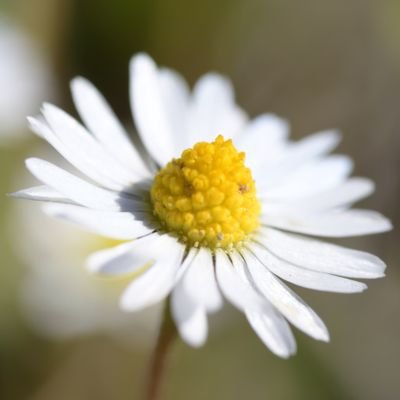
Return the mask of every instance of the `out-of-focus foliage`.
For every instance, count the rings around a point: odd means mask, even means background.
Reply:
[[[355,175],[368,176],[377,182],[377,193],[361,205],[386,213],[397,226],[400,222],[399,202],[400,138],[400,3],[396,0],[353,0],[349,1],[229,0],[216,1],[152,0],[14,0],[0,3],[0,12],[16,20],[42,48],[55,74],[60,104],[73,113],[68,87],[70,78],[79,74],[91,79],[110,101],[118,115],[132,128],[128,103],[128,64],[130,56],[137,51],[148,51],[159,63],[180,70],[191,83],[202,73],[213,69],[227,75],[234,81],[240,104],[253,115],[268,110],[290,119],[295,139],[319,129],[338,127],[345,133],[339,151],[351,154],[355,161]],[[361,295],[342,296],[301,291],[301,295],[312,303],[330,328],[332,342],[326,346],[297,333],[299,352],[293,360],[281,361],[268,352],[237,313],[230,309],[212,321],[210,339],[203,349],[193,350],[179,343],[172,356],[166,387],[166,399],[337,399],[400,399],[399,364],[400,306],[399,235],[394,232],[386,235],[349,240],[341,243],[378,254],[389,266],[386,279],[369,283],[370,289]],[[0,199],[1,259],[0,282],[0,398],[46,400],[129,399],[140,398],[149,352],[148,347],[127,345],[101,332],[63,341],[46,338],[34,330],[21,303],[21,286],[29,268],[27,246],[21,245],[30,238],[22,228],[16,229],[16,202],[2,195]],[[28,178],[23,169],[23,158],[41,153],[41,140],[28,135],[26,141],[12,148],[0,148],[0,183],[2,194],[23,187]],[[37,235],[52,235],[38,226]],[[24,204],[28,211],[34,205]]]

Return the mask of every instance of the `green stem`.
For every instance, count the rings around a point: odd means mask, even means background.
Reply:
[[[170,311],[170,305],[168,300],[165,306],[164,314],[155,348],[151,359],[148,373],[147,390],[145,400],[159,400],[160,396],[163,377],[165,373],[167,357],[174,341],[177,335],[176,329]]]

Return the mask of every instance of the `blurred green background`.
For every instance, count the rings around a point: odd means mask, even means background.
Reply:
[[[203,73],[214,70],[227,75],[235,84],[239,104],[253,116],[268,110],[290,120],[295,139],[321,129],[338,127],[345,133],[338,152],[350,154],[355,159],[355,175],[368,176],[377,183],[377,192],[361,206],[381,211],[399,225],[400,160],[400,2],[396,0],[291,1],[287,0],[113,0],[1,0],[0,13],[16,22],[41,51],[53,75],[49,98],[75,115],[69,93],[69,80],[76,75],[86,76],[103,92],[121,118],[131,127],[128,98],[128,63],[131,55],[139,51],[149,52],[158,63],[179,70],[191,84]],[[296,289],[327,323],[332,337],[330,344],[318,343],[296,331],[299,353],[288,361],[280,360],[265,349],[240,314],[229,308],[212,320],[210,337],[204,348],[195,351],[178,341],[172,356],[165,387],[165,399],[297,399],[301,400],[400,399],[400,307],[399,234],[395,231],[381,236],[345,240],[342,244],[375,253],[386,261],[389,266],[386,279],[369,282],[369,291],[359,295],[334,295]],[[150,350],[149,344],[129,344],[129,336],[122,341],[102,331],[62,338],[42,334],[29,317],[21,299],[22,287],[28,273],[31,237],[24,230],[21,214],[14,201],[2,195],[0,199],[1,236],[0,305],[0,399],[67,400],[140,399]],[[17,133],[26,137],[11,145],[0,145],[1,194],[24,187],[28,179],[23,167],[24,158],[44,152],[40,140],[29,134],[23,120]],[[37,236],[51,235],[38,221]],[[51,257],[43,250],[41,256],[44,264]],[[30,213],[32,205],[21,204]],[[33,114],[39,111],[41,97]],[[1,54],[0,64],[6,61]]]

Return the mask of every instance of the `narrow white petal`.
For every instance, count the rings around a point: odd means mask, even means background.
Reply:
[[[222,298],[215,278],[211,252],[204,248],[200,248],[197,254],[182,279],[182,286],[188,296],[192,298],[195,303],[200,305],[205,308],[208,312],[214,312],[220,309],[222,305]]]
[[[259,186],[263,197],[271,201],[282,201],[299,199],[319,193],[336,186],[344,181],[349,175],[353,167],[352,161],[349,157],[338,155],[334,155],[304,165],[286,177],[279,183],[270,187],[265,187],[261,181]]]
[[[171,291],[174,286],[180,269],[185,269],[186,261],[182,263],[185,248],[173,238],[163,234],[163,242],[157,245],[159,253],[156,258],[154,265],[147,269],[144,273],[134,280],[130,284],[125,290],[120,300],[120,305],[123,310],[130,311],[137,311],[154,304],[164,299]],[[152,252],[156,249],[147,249]]]
[[[337,276],[312,270],[293,264],[282,259],[269,252],[265,247],[261,246],[256,243],[252,243],[249,247],[250,249],[257,257],[261,261],[263,265],[276,275],[283,279],[296,285],[311,289],[323,291],[343,293],[355,293],[360,292],[366,289],[366,285],[364,283],[358,282]],[[306,264],[306,257],[302,263]]]
[[[294,325],[312,337],[318,340],[329,341],[329,334],[324,324],[314,311],[291,290],[277,278],[250,253],[246,252],[244,256],[246,260],[247,267],[253,279],[255,284],[263,295]]]
[[[328,153],[336,147],[340,140],[340,134],[336,131],[323,131],[307,137],[295,143],[291,143],[280,155],[281,156],[272,163],[267,163],[266,166],[261,166],[252,172],[259,186],[262,184],[264,188],[269,188],[278,183],[282,182],[283,179],[298,168],[306,163],[311,161]]]
[[[180,281],[172,292],[172,303],[171,301],[172,314],[181,337],[188,345],[195,347],[199,347],[203,345],[207,339],[208,329],[207,317],[205,308],[194,301],[183,286]]]
[[[296,343],[292,332],[286,320],[279,314],[275,312],[267,313],[259,313],[250,310],[246,312],[247,319],[253,329],[262,341],[273,353],[282,358],[287,358],[296,353]]]
[[[330,189],[317,194],[299,199],[300,198],[295,198],[291,199],[287,198],[284,201],[280,200],[280,206],[283,207],[293,206],[299,209],[318,211],[350,205],[370,195],[374,190],[374,183],[368,179],[355,177],[349,179],[341,184]]]
[[[266,225],[294,232],[325,237],[346,237],[380,233],[393,229],[389,220],[379,213],[374,211],[366,210],[350,209],[352,210],[337,210],[326,212],[314,213],[302,211],[294,211],[271,213],[267,211],[262,217],[262,223]]]
[[[287,157],[291,159],[291,162],[303,162],[310,159],[324,155],[330,152],[337,146],[341,139],[340,131],[332,130],[328,130],[326,131],[322,131],[306,137],[298,142],[293,144],[287,155]]]
[[[188,148],[190,144],[187,137],[186,120],[189,105],[190,95],[189,87],[183,77],[175,71],[165,68],[161,68],[159,71],[160,89],[163,103],[166,110],[166,115],[172,130],[174,133],[172,138],[174,149],[174,155],[178,156],[184,149]]]
[[[164,249],[163,245],[165,241],[159,234],[153,234],[130,242],[115,246],[109,249],[101,250],[91,254],[87,261],[87,266],[90,271],[97,274],[116,275],[133,272],[141,269],[147,264],[155,262],[160,254]]]
[[[70,152],[74,153],[77,160],[79,156],[80,164],[85,166],[86,169],[92,168],[93,171],[107,179],[120,185],[121,188],[127,188],[142,177],[140,176],[135,176],[134,172],[129,170],[121,165],[119,159],[111,156],[78,121],[54,105],[48,104],[44,104],[43,109],[43,114],[52,130],[57,137]]]
[[[250,121],[248,123],[243,131],[235,140],[236,143],[241,146],[241,150],[246,151],[254,150],[255,151],[259,150],[256,144],[264,146],[263,152],[267,153],[270,149],[267,147],[274,144],[284,142],[288,139],[289,131],[289,125],[288,121],[273,114],[262,114]]]
[[[233,86],[227,78],[215,73],[210,73],[203,76],[196,82],[193,92],[191,105],[188,116],[188,136],[190,145],[200,141],[213,141],[220,133],[227,139],[235,136],[242,130],[247,119],[246,115],[235,103]]]
[[[141,221],[135,218],[132,213],[120,212],[100,211],[72,205],[50,204],[44,207],[44,211],[48,214],[52,216],[78,225],[92,232],[108,237],[120,240],[131,240],[147,234],[154,230]]]
[[[383,277],[386,266],[382,260],[371,254],[312,239],[278,231],[274,229],[264,228],[260,230],[262,234],[258,239],[267,249],[278,257],[291,263],[311,270],[353,278],[361,278],[366,279]]]
[[[232,84],[230,80],[224,76],[216,73],[207,73],[199,78],[194,87],[193,92],[194,101],[202,103],[202,106],[206,107],[206,100],[213,100],[224,105],[233,103],[234,97],[234,89]]]
[[[228,257],[223,251],[216,251],[215,258],[216,256],[216,274],[219,286],[226,299],[235,306],[235,307],[244,312],[248,309],[259,310],[263,308],[266,304],[261,296],[243,279],[241,277],[237,272]]]
[[[147,54],[140,54],[133,57],[130,64],[130,96],[131,106],[135,122],[140,136],[147,149],[153,158],[159,165],[163,166],[171,160],[175,156],[173,143],[174,133],[168,119],[167,110],[163,101],[159,74],[156,66],[153,60]]]
[[[45,118],[40,114],[35,117],[27,116],[27,120],[31,131],[41,138],[47,140],[47,136],[49,136],[48,131],[50,131],[50,129],[47,124]]]
[[[50,145],[72,165],[89,178],[101,185],[116,190],[121,190],[122,186],[104,175],[97,167],[93,167],[88,161],[86,157],[84,157],[72,147],[66,146],[47,124],[45,121],[28,117],[30,128],[35,132],[40,132],[40,136],[46,140]]]
[[[252,287],[247,277],[243,276],[237,268],[240,261],[236,255],[232,253],[236,266],[233,265],[224,252],[216,251],[216,267],[218,282],[224,295],[235,307],[244,312],[249,322],[262,341],[276,354],[282,357],[287,357],[295,352],[295,345],[293,337],[289,327],[282,317],[268,301],[260,296],[254,287]]]
[[[287,121],[272,114],[262,114],[249,122],[241,133],[235,137],[234,141],[237,148],[246,153],[246,163],[251,169],[256,168],[261,164],[265,164],[266,161],[270,162],[278,156],[286,145],[286,141],[289,133],[289,125]]]
[[[16,198],[39,201],[47,201],[61,203],[72,203],[71,201],[52,188],[44,185],[33,187],[26,189],[22,190],[9,194]]]
[[[94,85],[84,78],[78,77],[71,81],[71,87],[74,103],[83,121],[99,141],[116,159],[121,161],[136,175],[145,177],[149,177],[149,172],[143,161],[137,151],[134,147],[125,130],[111,108],[102,95],[95,87]]]
[[[26,160],[26,165],[28,169],[34,176],[45,184],[53,188],[58,192],[73,201],[82,205],[99,210],[122,211],[134,211],[139,204],[134,200],[116,193],[95,186],[83,180],[48,162],[37,158],[31,158]]]

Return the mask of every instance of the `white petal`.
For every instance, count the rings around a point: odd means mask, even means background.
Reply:
[[[265,213],[262,217],[262,223],[266,225],[290,231],[306,234],[327,237],[345,237],[363,235],[385,232],[393,228],[389,220],[379,213],[374,211],[366,210],[350,209],[352,210],[336,210],[328,212],[312,213],[310,212],[296,211],[276,213]]]
[[[210,73],[201,77],[194,86],[192,101],[188,117],[188,134],[190,145],[200,141],[213,141],[220,133],[226,138],[231,138],[241,131],[247,119],[246,115],[235,103],[233,86],[229,80],[222,76],[214,73]]]
[[[250,284],[247,278],[241,275],[228,258],[225,253],[221,251],[216,251],[216,267],[218,282],[224,295],[233,305],[246,314],[249,322],[257,334],[266,345],[276,354],[282,357],[287,357],[295,352],[295,345],[293,337],[289,328],[282,317],[272,306],[267,300],[262,298]],[[237,265],[238,259],[235,254],[232,254]]]
[[[130,64],[130,98],[132,110],[136,126],[142,141],[153,158],[159,165],[163,166],[171,160],[175,156],[173,143],[174,133],[171,125],[168,119],[167,110],[163,101],[159,76],[156,65],[148,55],[144,54],[140,54],[133,57]]]
[[[256,243],[252,243],[249,247],[250,249],[262,263],[267,268],[276,275],[287,281],[306,288],[323,291],[343,293],[353,293],[360,292],[366,289],[366,285],[363,283],[354,281],[325,273],[323,273],[305,268],[288,262],[281,258],[276,257],[276,256],[268,251],[265,247],[261,246]],[[302,263],[306,264],[306,257]]]
[[[371,254],[365,252],[354,250],[308,238],[282,232],[273,229],[265,228],[261,230],[262,235],[258,240],[271,252],[280,258],[296,265],[316,271],[348,277],[365,279],[376,278],[384,276],[385,264],[377,257]]]
[[[122,212],[101,211],[89,209],[83,207],[71,205],[50,204],[44,207],[44,211],[51,216],[76,224],[92,232],[108,237],[121,240],[131,240],[147,234],[155,229],[146,226],[141,220],[136,220],[132,213]]]
[[[47,140],[47,136],[51,135],[54,136],[47,124],[47,123],[44,117],[40,114],[35,117],[33,117],[27,116],[27,119],[29,126],[33,133],[35,133],[39,138]]]
[[[311,196],[299,199],[297,198],[290,199],[288,198],[284,200],[284,204],[280,203],[281,206],[294,206],[301,209],[307,209],[316,211],[321,210],[325,210],[331,208],[335,208],[343,206],[347,206],[368,196],[374,191],[374,183],[368,179],[354,177],[333,188]]]
[[[226,299],[235,306],[235,307],[244,312],[248,309],[259,310],[266,306],[265,301],[257,293],[253,288],[248,285],[246,281],[242,279],[235,269],[228,257],[223,251],[216,251],[215,258],[216,256],[216,274],[219,286]]]
[[[111,248],[95,252],[87,259],[87,266],[90,271],[97,274],[116,275],[133,272],[139,270],[149,263],[155,262],[164,249],[163,245],[166,241],[158,234],[153,234],[130,242],[115,246]]]
[[[179,270],[184,270],[186,266],[186,260],[182,263],[185,248],[173,238],[163,234],[163,242],[157,245],[159,253],[155,261],[154,265],[149,268],[141,275],[132,282],[125,290],[120,300],[120,305],[123,310],[130,311],[136,311],[157,303],[165,298],[171,291],[176,281]],[[156,249],[147,249],[152,252]]]
[[[172,138],[174,149],[174,155],[177,156],[185,149],[189,147],[189,145],[186,128],[186,120],[189,104],[190,93],[189,88],[184,78],[175,71],[165,68],[161,68],[159,71],[159,75],[161,95],[171,129],[174,133]]]
[[[318,340],[329,341],[329,334],[323,322],[309,306],[304,302],[292,291],[277,278],[250,253],[246,252],[244,256],[246,260],[247,267],[253,279],[255,284],[263,295],[294,325],[312,337]]]
[[[252,169],[266,162],[266,160],[271,161],[279,155],[286,143],[289,132],[289,125],[287,121],[272,114],[262,114],[249,122],[241,133],[235,137],[234,141],[238,150],[246,152],[246,164]]]
[[[324,155],[330,152],[337,146],[340,141],[341,137],[340,132],[333,130],[328,130],[326,131],[322,131],[306,137],[298,142],[293,144],[287,155],[288,159],[291,159],[291,163],[297,162],[303,162],[311,159],[317,157]]]
[[[45,184],[48,185],[69,199],[75,202],[88,207],[100,210],[121,211],[133,211],[140,205],[137,201],[113,192],[95,186],[81,179],[46,161],[35,158],[26,159],[26,166],[34,176]]]
[[[101,171],[87,162],[89,161],[78,152],[76,152],[74,148],[66,146],[55,134],[50,128],[45,121],[28,117],[30,128],[36,133],[40,132],[40,136],[44,139],[69,162],[81,172],[94,181],[105,187],[116,190],[121,190],[122,186],[109,178],[103,175]]]
[[[137,176],[149,177],[149,172],[140,156],[134,147],[125,130],[109,105],[99,91],[87,80],[81,77],[77,77],[71,81],[71,88],[74,102],[81,117],[84,122],[99,141],[116,159],[121,161]]]
[[[200,248],[197,254],[182,279],[182,285],[188,296],[192,298],[195,303],[200,305],[205,308],[208,312],[214,312],[220,309],[222,305],[222,298],[216,282],[213,265],[211,252],[204,248]]]
[[[296,342],[289,326],[283,317],[279,314],[275,312],[269,313],[259,313],[250,310],[246,312],[247,319],[253,329],[262,341],[273,353],[282,358],[287,358],[296,353]]]
[[[196,347],[202,346],[206,342],[208,331],[208,326],[205,308],[194,301],[192,297],[187,292],[180,281],[172,292],[172,300],[171,304],[173,317],[180,335],[185,342],[191,346]]]
[[[286,149],[277,160],[272,163],[268,163],[265,167],[261,167],[253,171],[256,180],[259,186],[261,184],[266,188],[272,187],[272,185],[281,182],[283,178],[305,163],[309,162],[330,152],[336,147],[340,140],[340,134],[336,131],[323,131],[307,137],[286,147]]]
[[[69,115],[54,105],[48,104],[44,104],[43,109],[43,114],[52,130],[57,137],[70,152],[74,152],[76,159],[80,159],[80,165],[84,165],[87,170],[90,168],[96,173],[113,182],[120,185],[121,189],[128,187],[141,178],[141,176],[135,176],[134,172],[127,169],[120,164],[119,159],[111,156],[93,137],[85,128]]]
[[[30,200],[43,201],[48,201],[60,203],[72,203],[71,201],[52,188],[45,185],[33,187],[27,189],[21,190],[10,194],[12,197]]]
[[[270,187],[264,186],[262,180],[258,186],[263,197],[271,201],[283,201],[303,198],[323,191],[338,185],[346,179],[351,172],[353,165],[349,157],[338,155],[334,155],[329,157],[306,164],[287,176],[279,183]]]

